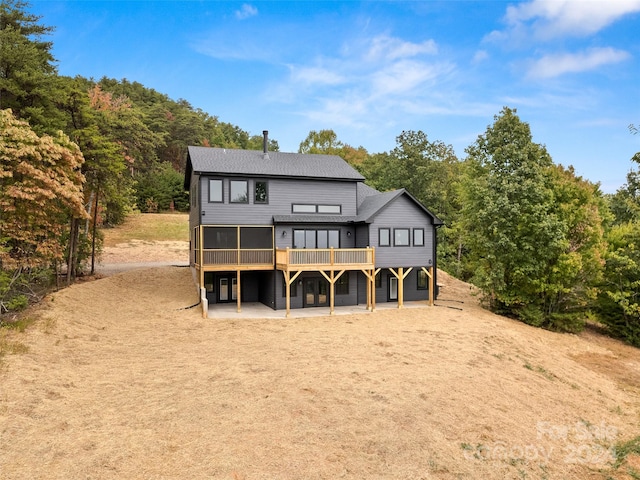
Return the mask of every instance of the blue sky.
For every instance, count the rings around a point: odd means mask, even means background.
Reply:
[[[334,129],[340,141],[375,153],[392,150],[402,130],[423,130],[431,140],[453,145],[459,159],[505,105],[516,109],[521,119],[530,124],[534,141],[545,145],[556,163],[575,166],[577,174],[601,184],[603,192],[613,192],[623,184],[628,170],[638,167],[629,160],[640,148],[640,135],[631,135],[627,126],[640,123],[640,0],[464,1],[327,1],[248,1],[32,1],[30,11],[42,17],[41,23],[57,28],[50,38],[61,75],[135,80],[176,100],[183,99],[206,112],[256,135],[267,129],[283,151],[296,151],[311,130]]]

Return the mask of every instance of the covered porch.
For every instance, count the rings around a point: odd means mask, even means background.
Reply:
[[[335,312],[335,284],[345,272],[353,270],[361,271],[367,279],[367,301],[366,308],[372,312],[375,308],[375,276],[377,272],[375,268],[375,248],[368,247],[366,248],[337,248],[315,249],[275,249],[275,268],[283,272],[285,284],[286,308],[286,317],[290,317],[291,305],[291,285],[299,277],[302,272],[318,272],[325,278],[329,285],[329,312],[332,316]]]

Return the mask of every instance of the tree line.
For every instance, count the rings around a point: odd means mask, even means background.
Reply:
[[[300,144],[299,152],[339,155],[361,172],[370,185],[380,190],[405,188],[446,223],[439,231],[438,265],[452,275],[477,285],[488,308],[536,326],[562,331],[579,331],[589,319],[606,325],[612,334],[640,347],[640,172],[640,153],[632,157],[637,167],[629,172],[626,184],[613,195],[603,195],[598,185],[576,175],[573,169],[555,163],[543,145],[534,141],[528,124],[519,118],[515,109],[505,107],[459,159],[450,145],[429,139],[423,131],[402,131],[396,139],[396,146],[387,152],[375,153],[340,142],[333,130],[312,131]],[[130,211],[188,210],[188,196],[182,187],[187,145],[250,149],[262,149],[262,137],[220,120],[182,100],[174,101],[165,95],[128,80],[72,78],[58,75],[46,36],[53,30],[28,12],[28,4],[19,0],[3,0],[0,4],[0,218],[0,313],[22,307],[34,292],[34,287],[52,278],[70,281],[100,250],[100,225],[118,225]],[[278,151],[278,142],[270,139],[270,150]]]
[[[130,211],[189,210],[189,197],[182,187],[187,145],[218,146],[228,148],[262,149],[262,136],[253,135],[232,124],[223,122],[183,100],[174,101],[167,96],[135,82],[105,78],[98,80],[58,75],[48,36],[54,28],[41,24],[39,17],[29,13],[29,4],[20,0],[1,0],[0,5],[0,216],[0,314],[23,307],[48,287],[51,281],[70,283],[82,270],[93,269],[101,244],[99,226],[118,225]],[[277,141],[271,140],[270,149],[278,150]]]
[[[640,170],[640,152],[631,159],[637,166],[627,174],[627,182],[614,194],[603,195],[598,185],[577,175],[573,168],[556,164],[542,144],[534,142],[529,125],[520,119],[515,109],[504,107],[477,140],[465,150],[466,158],[458,159],[451,146],[439,141],[430,141],[423,131],[404,131],[396,139],[396,147],[388,152],[369,154],[361,147],[356,149],[340,142],[332,130],[314,131],[300,145],[301,152],[338,154],[351,161],[373,187],[382,190],[405,188],[445,222],[438,235],[438,266],[451,274],[477,286],[487,307],[496,312],[536,326],[564,332],[579,332],[589,321],[606,326],[611,334],[640,347]]]

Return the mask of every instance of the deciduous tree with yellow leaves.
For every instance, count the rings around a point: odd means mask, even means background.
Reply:
[[[83,204],[83,189],[84,177],[81,172],[83,157],[78,147],[64,134],[38,136],[25,121],[16,119],[10,109],[0,110],[0,270],[8,277],[14,278],[16,270],[23,271],[57,266],[62,263],[73,264],[75,256],[74,246],[76,239],[71,226],[74,220],[86,218],[87,214]],[[0,281],[0,296],[9,291],[5,282]]]

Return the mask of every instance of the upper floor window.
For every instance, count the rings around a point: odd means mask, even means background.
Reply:
[[[254,203],[260,204],[264,204],[268,203],[268,182],[264,181],[260,181],[256,180],[255,183],[255,190]]]
[[[209,179],[209,202],[219,202],[219,203],[223,202],[223,181],[220,179]]]
[[[249,198],[248,195],[248,181],[232,180],[230,182],[230,203],[248,203]]]
[[[379,246],[390,246],[390,229],[388,228],[380,228],[379,231]]]
[[[394,246],[410,246],[410,230],[407,228],[395,228],[394,231]]]
[[[304,204],[292,204],[292,212],[295,213],[316,213],[316,205]]]
[[[315,204],[292,204],[292,213],[307,213],[330,214],[334,214],[341,215],[341,205]]]
[[[317,212],[321,214],[341,214],[341,205],[317,205]]]
[[[417,229],[413,229],[413,245],[416,246],[424,246],[424,229],[419,228],[421,229],[415,228]]]

